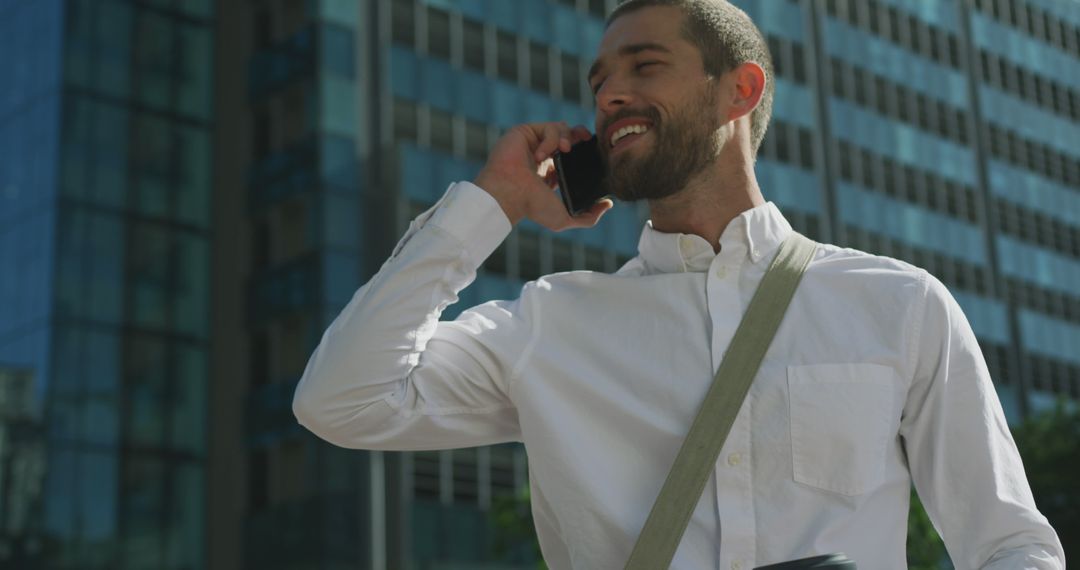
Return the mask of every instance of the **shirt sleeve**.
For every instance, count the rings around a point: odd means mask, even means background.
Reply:
[[[926,285],[921,322],[912,333],[915,371],[900,430],[916,489],[957,568],[1064,569],[1064,556],[1058,537],[1044,516],[1036,508],[1024,469],[974,333],[955,300],[938,280],[925,273]]]
[[[323,439],[342,447],[385,450],[415,450],[478,446],[520,440],[517,413],[509,395],[511,377],[532,333],[525,301],[494,301],[469,309],[453,322],[439,322],[440,314],[475,277],[477,268],[509,234],[512,226],[495,200],[486,192],[467,182],[451,185],[441,200],[411,223],[410,227],[376,275],[358,290],[323,335],[307,366],[294,394],[293,409],[299,423]]]

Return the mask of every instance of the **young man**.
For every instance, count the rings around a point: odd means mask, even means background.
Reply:
[[[301,423],[327,441],[349,448],[404,450],[454,448],[522,440],[529,456],[533,514],[544,557],[551,568],[614,568],[623,566],[747,305],[782,240],[793,230],[776,207],[763,199],[752,166],[770,116],[773,78],[766,44],[746,14],[721,0],[629,1],[612,14],[589,79],[597,100],[597,131],[614,195],[621,200],[648,200],[652,218],[641,234],[638,256],[613,275],[581,271],[546,276],[525,285],[518,300],[490,302],[466,311],[453,323],[437,319],[517,222],[527,217],[552,230],[592,226],[613,203],[605,201],[575,219],[566,215],[544,161],[589,134],[586,128],[553,123],[517,126],[496,144],[475,183],[454,183],[436,206],[416,219],[381,270],[359,291],[324,335],[298,387],[293,408]],[[843,550],[863,568],[904,568],[909,489],[913,481],[955,562],[961,568],[1064,568],[1059,540],[1035,505],[975,337],[955,301],[934,277],[903,262],[822,244],[806,272],[738,416],[673,560],[673,569],[743,568]]]

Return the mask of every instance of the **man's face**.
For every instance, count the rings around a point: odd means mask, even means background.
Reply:
[[[608,176],[606,191],[623,201],[654,200],[675,194],[687,185],[688,181],[714,161],[722,145],[717,132],[720,126],[717,81],[706,78],[699,50],[681,36],[682,14],[678,8],[662,6],[641,9],[616,19],[607,30],[601,43],[597,60],[590,72],[589,83],[596,96],[597,111],[595,127]]]

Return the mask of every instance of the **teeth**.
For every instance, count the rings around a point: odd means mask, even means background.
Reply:
[[[648,131],[648,127],[640,124],[638,125],[633,125],[624,127],[615,132],[612,136],[610,142],[610,143],[613,148],[620,139],[629,134],[640,134]]]

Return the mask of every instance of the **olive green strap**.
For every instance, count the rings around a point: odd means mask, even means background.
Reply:
[[[653,506],[625,568],[629,570],[655,570],[668,568],[734,421],[799,282],[818,245],[795,231],[780,245],[779,250],[754,294],[719,367],[713,382]]]

